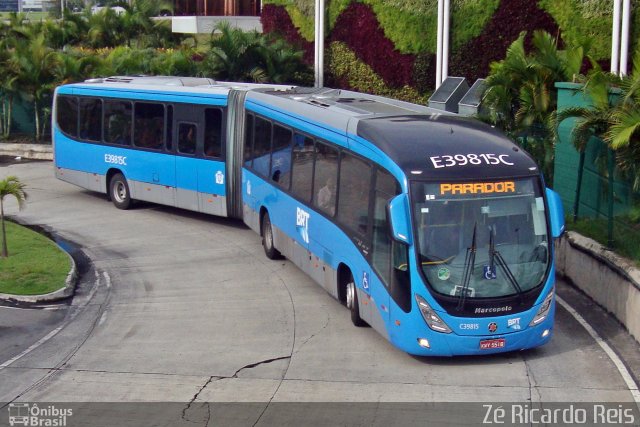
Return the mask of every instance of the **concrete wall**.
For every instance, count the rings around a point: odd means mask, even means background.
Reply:
[[[260,21],[260,17],[248,16],[180,16],[172,18],[172,32],[176,33],[201,34],[211,34],[217,24],[222,21],[228,21],[232,27],[240,28],[244,31],[250,31],[255,30],[262,33],[262,25]]]
[[[625,326],[636,340],[640,342],[640,270],[630,261],[615,254],[593,240],[574,232],[569,232],[556,242],[556,251],[557,273],[566,278],[612,314]]]
[[[25,159],[53,160],[52,145],[44,144],[7,143],[0,143],[0,156],[21,157]]]

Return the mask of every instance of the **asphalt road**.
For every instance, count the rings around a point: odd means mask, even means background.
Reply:
[[[78,296],[68,306],[55,310],[17,314],[15,309],[0,308],[0,323],[13,316],[25,316],[24,334],[13,332],[13,344],[2,349],[0,364],[24,352],[21,357],[0,369],[0,402],[24,401],[85,402],[176,402],[175,416],[183,421],[191,406],[199,402],[264,402],[255,412],[244,412],[247,424],[269,424],[265,407],[283,402],[631,402],[635,401],[613,360],[569,312],[559,306],[554,339],[544,347],[528,351],[483,357],[439,358],[416,358],[397,350],[371,329],[352,327],[348,311],[288,261],[270,261],[264,256],[259,237],[239,222],[148,204],[140,205],[129,211],[118,211],[105,197],[56,180],[50,162],[12,164],[0,167],[0,178],[15,174],[28,184],[29,202],[22,212],[10,201],[7,210],[24,222],[44,225],[64,238],[78,243],[94,263],[84,275]],[[632,375],[640,361],[638,345],[614,322],[567,285],[560,285],[560,294],[588,314],[592,313],[605,337],[617,341]],[[355,411],[362,422],[371,411],[368,407],[342,406],[336,411],[350,415]],[[445,417],[459,416],[465,409],[458,406],[445,408]],[[28,347],[58,328],[54,336],[27,352]],[[205,426],[211,415],[195,417]],[[15,320],[3,328],[18,328]],[[10,335],[0,326],[1,337]]]

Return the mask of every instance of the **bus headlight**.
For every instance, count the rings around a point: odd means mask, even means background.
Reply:
[[[420,296],[416,294],[416,300],[421,313],[425,321],[429,327],[433,330],[437,332],[446,333],[451,333],[451,330],[445,323],[428,304],[425,299]]]
[[[536,315],[530,323],[529,326],[535,326],[545,320],[548,314],[555,292],[555,286],[549,293],[541,305]]]

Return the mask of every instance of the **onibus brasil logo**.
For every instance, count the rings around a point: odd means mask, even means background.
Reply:
[[[73,410],[59,408],[54,405],[49,405],[40,407],[36,404],[22,403],[10,403],[8,407],[9,417],[9,422],[10,426],[14,426],[19,425],[33,427],[31,426],[46,427],[63,427],[67,425],[67,418],[73,416]]]

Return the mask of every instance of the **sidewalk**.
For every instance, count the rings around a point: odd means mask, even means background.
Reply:
[[[14,157],[20,157],[24,159],[47,160],[53,160],[53,154],[52,145],[48,144],[13,143],[0,143],[0,156]]]

